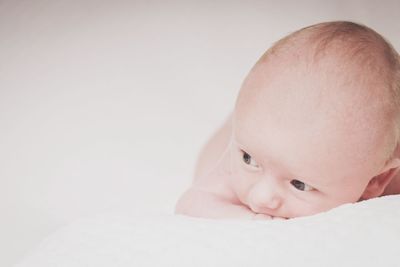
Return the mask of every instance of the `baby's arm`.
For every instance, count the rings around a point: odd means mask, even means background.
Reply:
[[[218,164],[221,164],[221,161],[228,147],[231,140],[232,132],[232,115],[229,116],[221,127],[212,135],[208,141],[204,146],[200,152],[197,160],[195,169],[194,178],[194,182],[204,180],[209,173],[216,168]]]
[[[246,207],[242,205],[237,205],[225,200],[217,195],[194,187],[192,187],[183,194],[177,203],[175,213],[187,215],[196,217],[200,217],[217,219],[221,219],[223,218],[227,219],[231,218],[240,219],[268,219],[269,216],[265,215],[259,215],[254,213]]]
[[[230,176],[229,165],[229,156],[227,152],[232,132],[231,119],[230,115],[224,124],[209,140],[202,150],[197,161],[195,175],[192,187],[183,194],[177,203],[175,212],[179,214],[183,214],[196,217],[215,218],[262,219],[270,219],[270,216],[262,214],[256,214],[243,205],[237,204],[238,202],[226,183]]]

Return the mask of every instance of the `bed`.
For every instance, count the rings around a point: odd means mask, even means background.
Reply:
[[[399,266],[400,212],[400,196],[388,196],[353,204],[344,205],[330,211],[312,216],[292,219],[284,221],[279,220],[265,221],[214,220],[169,214],[141,214],[133,215],[110,213],[80,219],[48,236],[45,240],[18,263],[16,267],[33,267],[112,266],[116,267],[141,266],[351,266]]]

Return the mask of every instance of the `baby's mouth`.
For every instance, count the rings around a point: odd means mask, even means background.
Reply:
[[[250,202],[248,205],[247,205],[249,209],[255,213],[260,214],[264,214],[271,217],[274,220],[287,220],[288,218],[280,216],[279,216],[267,208],[261,208],[257,206],[253,205],[252,206]]]
[[[274,217],[274,216],[269,210],[265,208],[261,208],[255,205],[253,205],[250,203],[247,205],[249,209],[255,213],[268,215],[269,216]]]

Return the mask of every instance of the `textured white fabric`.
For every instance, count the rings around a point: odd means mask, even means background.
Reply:
[[[18,267],[36,267],[111,266],[115,267],[124,266],[399,266],[400,210],[400,196],[390,196],[359,203],[345,205],[325,213],[313,216],[281,221],[258,221],[212,220],[173,215],[133,216],[109,214],[80,220],[58,231],[47,238],[18,265]]]

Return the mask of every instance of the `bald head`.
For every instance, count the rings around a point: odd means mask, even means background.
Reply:
[[[311,26],[300,30],[280,40],[261,57],[244,82],[236,104],[235,114],[236,118],[257,120],[260,125],[268,121],[283,127],[291,126],[290,131],[307,129],[314,134],[325,132],[331,133],[333,139],[350,134],[361,138],[365,142],[359,144],[360,154],[371,153],[370,149],[380,146],[385,148],[383,154],[393,149],[398,140],[400,113],[400,85],[400,66],[398,54],[378,33],[364,26],[349,22],[329,22]],[[360,139],[355,137],[354,142]]]

